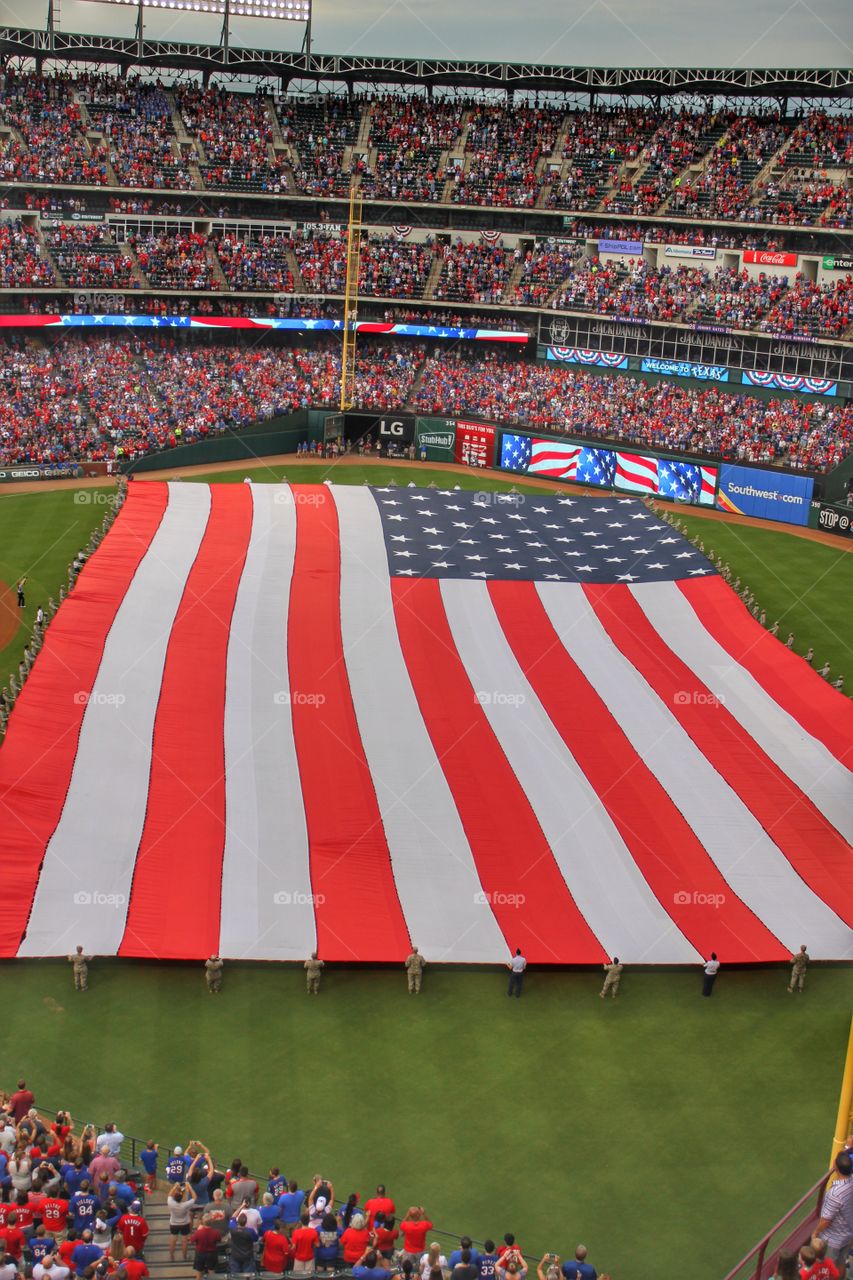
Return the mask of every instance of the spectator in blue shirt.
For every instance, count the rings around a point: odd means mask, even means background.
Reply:
[[[287,1228],[291,1228],[299,1223],[302,1207],[304,1203],[306,1193],[298,1188],[297,1182],[291,1180],[288,1184],[288,1191],[279,1198],[279,1206],[281,1210],[281,1222]]]
[[[466,1236],[461,1238],[459,1248],[453,1251],[448,1259],[448,1268],[451,1269],[462,1262],[462,1254],[463,1250],[468,1250],[470,1255],[469,1262],[480,1270],[481,1254],[473,1247],[473,1243],[470,1237]]]
[[[352,1269],[353,1280],[387,1280],[389,1272],[388,1267],[374,1250],[370,1249],[364,1252]]]
[[[484,1241],[484,1252],[479,1257],[479,1270],[481,1280],[494,1280],[495,1274],[495,1267],[498,1261],[499,1255],[497,1254],[495,1242],[489,1238]]]
[[[40,1224],[28,1241],[28,1247],[32,1256],[33,1264],[41,1263],[45,1257],[55,1252],[56,1242],[54,1238],[46,1234],[44,1226]]]
[[[166,1180],[173,1185],[184,1183],[191,1160],[183,1151],[182,1147],[176,1146],[166,1165]]]
[[[76,1231],[83,1232],[93,1228],[99,1203],[97,1198],[92,1192],[87,1178],[80,1183],[80,1189],[72,1195],[69,1206],[73,1221],[73,1225]]]
[[[262,1203],[259,1211],[260,1223],[258,1229],[261,1236],[278,1225],[281,1214],[281,1209],[271,1193],[267,1191],[262,1198]]]
[[[287,1180],[281,1173],[278,1167],[270,1168],[267,1190],[273,1197],[277,1201],[287,1192],[288,1188]]]
[[[67,1189],[70,1198],[79,1190],[82,1182],[89,1179],[89,1171],[82,1158],[78,1157],[74,1162],[64,1164],[61,1169],[61,1175]]]
[[[587,1262],[587,1247],[579,1243],[575,1251],[575,1258],[566,1260],[561,1267],[566,1280],[597,1280],[597,1272],[593,1265]]]
[[[159,1147],[153,1140],[149,1140],[139,1157],[146,1174],[146,1184],[151,1192],[157,1188],[157,1175]]]
[[[83,1277],[87,1268],[103,1257],[103,1250],[93,1243],[92,1232],[88,1229],[82,1232],[80,1243],[76,1245],[71,1254],[71,1261],[77,1275]]]

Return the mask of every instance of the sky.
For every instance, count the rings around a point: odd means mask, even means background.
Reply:
[[[850,0],[716,0],[713,4],[685,0],[456,0],[314,0],[313,50],[322,53],[485,59],[510,62],[538,61],[563,65],[640,66],[850,67],[853,63],[853,5]],[[60,28],[70,32],[132,35],[135,21],[134,7],[83,0],[60,0]],[[218,42],[221,18],[147,10],[146,33],[153,38]],[[294,23],[235,18],[232,22],[233,43],[264,48],[298,49],[304,28]],[[0,23],[22,27],[44,26],[48,0],[0,0]]]

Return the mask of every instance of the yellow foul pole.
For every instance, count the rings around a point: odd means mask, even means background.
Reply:
[[[362,225],[362,198],[358,182],[353,182],[350,189],[346,276],[344,306],[344,325],[340,393],[340,411],[345,412],[353,407],[355,400],[356,364],[356,337],[355,322],[357,317]]]
[[[853,1018],[852,1020],[843,1076],[835,1131],[830,1161],[830,1168],[834,1165],[835,1158],[844,1146],[851,1131],[851,1123],[853,1123]]]

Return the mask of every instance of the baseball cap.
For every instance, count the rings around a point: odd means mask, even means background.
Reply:
[[[174,1153],[175,1155],[179,1155],[183,1154],[183,1150],[181,1146],[176,1146],[174,1149]]]

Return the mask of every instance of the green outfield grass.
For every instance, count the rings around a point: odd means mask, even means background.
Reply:
[[[27,602],[17,634],[11,643],[0,649],[0,687],[6,684],[10,673],[16,674],[24,649],[30,638],[36,610],[39,605],[46,606],[51,594],[57,599],[60,586],[67,582],[68,567],[79,550],[84,547],[95,527],[100,524],[107,510],[104,500],[115,488],[111,483],[107,488],[45,492],[0,494],[0,579],[13,587],[22,575],[28,577],[25,592]]]
[[[832,678],[844,674],[848,692],[853,692],[853,635],[850,624],[853,595],[853,552],[833,547],[774,530],[688,516],[681,518],[694,539],[702,539],[707,550],[714,549],[753,592],[761,607],[766,608],[768,625],[779,619],[779,635],[783,644],[789,631],[795,632],[794,651],[803,655],[811,644],[815,650],[815,669],[830,661]]]
[[[785,970],[722,971],[712,1000],[701,999],[699,971],[626,971],[618,1000],[601,1002],[597,971],[530,972],[523,999],[508,1001],[503,971],[428,970],[421,997],[408,996],[402,969],[329,969],[319,999],[306,997],[302,972],[283,966],[227,966],[222,995],[207,995],[201,967],[95,961],[87,994],[75,994],[68,964],[11,961],[0,969],[4,998],[3,1087],[24,1074],[43,1106],[69,1106],[77,1122],[115,1119],[124,1132],[170,1144],[199,1137],[225,1163],[238,1155],[262,1175],[273,1162],[303,1184],[317,1171],[334,1179],[336,1194],[368,1193],[383,1180],[403,1212],[410,1203],[423,1203],[437,1227],[482,1237],[513,1230],[528,1254],[571,1250],[583,1240],[595,1265],[619,1280],[654,1280],[681,1274],[693,1280],[718,1280],[820,1174],[828,1160],[849,1025],[850,969],[812,966],[805,995],[787,995]]]

